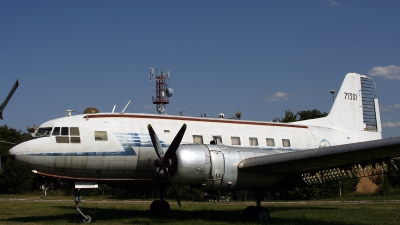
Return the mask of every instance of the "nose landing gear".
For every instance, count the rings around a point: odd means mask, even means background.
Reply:
[[[74,191],[75,196],[76,212],[77,210],[78,214],[75,220],[75,222],[84,223],[91,223],[95,221],[96,220],[96,216],[95,215],[92,211],[86,210],[81,210],[79,204],[80,204],[82,199],[80,194],[81,190],[79,189],[75,189],[75,193]]]

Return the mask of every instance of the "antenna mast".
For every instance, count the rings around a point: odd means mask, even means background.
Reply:
[[[166,113],[166,104],[169,104],[169,99],[173,94],[173,89],[167,85],[166,81],[170,78],[170,72],[168,69],[165,76],[164,71],[161,71],[161,74],[159,75],[154,74],[154,68],[150,67],[150,71],[149,78],[150,81],[153,81],[152,78],[155,77],[156,85],[156,97],[152,96],[153,105],[154,104],[156,104],[156,110],[157,114],[161,115],[165,115]]]

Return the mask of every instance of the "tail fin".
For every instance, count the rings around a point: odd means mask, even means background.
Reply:
[[[329,114],[328,117],[298,122],[303,124],[314,125],[342,129],[360,131],[367,131],[382,132],[381,126],[380,115],[375,83],[372,79],[366,76],[355,73],[348,73],[345,78],[339,91]]]

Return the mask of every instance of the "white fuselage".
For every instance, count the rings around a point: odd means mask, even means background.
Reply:
[[[16,154],[19,160],[26,163],[32,170],[43,171],[55,176],[73,179],[113,180],[118,179],[134,180],[149,179],[157,169],[153,164],[157,157],[148,134],[147,125],[151,124],[158,136],[165,151],[175,136],[182,124],[187,123],[187,129],[181,143],[186,144],[191,143],[208,144],[218,136],[225,146],[241,147],[241,154],[234,159],[233,166],[237,165],[240,161],[246,158],[262,155],[281,153],[370,140],[380,139],[380,132],[355,132],[324,127],[270,122],[262,122],[238,120],[143,114],[100,113],[69,116],[48,121],[42,124],[39,129],[51,129],[51,135],[46,136],[22,143],[12,149],[9,154]],[[68,128],[69,132],[62,134],[63,128]],[[78,128],[79,132],[72,132],[72,128]],[[274,142],[268,146],[267,139]],[[60,132],[54,132],[58,128]]]

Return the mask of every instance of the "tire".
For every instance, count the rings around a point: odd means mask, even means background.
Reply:
[[[152,202],[150,206],[150,212],[155,215],[164,215],[169,213],[170,211],[170,206],[168,202],[166,201],[156,200]]]
[[[87,210],[83,210],[82,213],[88,218],[86,219],[80,214],[79,213],[76,219],[78,222],[85,223],[92,223],[96,221],[96,217],[94,213],[91,211]]]
[[[243,219],[246,221],[252,221],[256,219],[257,214],[257,210],[255,206],[248,206],[243,212]]]
[[[170,212],[170,204],[166,201],[161,201],[160,208],[161,215],[169,214]]]
[[[257,209],[257,217],[258,221],[262,222],[266,222],[269,221],[270,217],[269,211],[264,207],[261,207]]]
[[[160,200],[156,200],[152,202],[150,206],[150,212],[153,214],[157,215],[159,214],[160,204],[161,206],[161,202]]]

